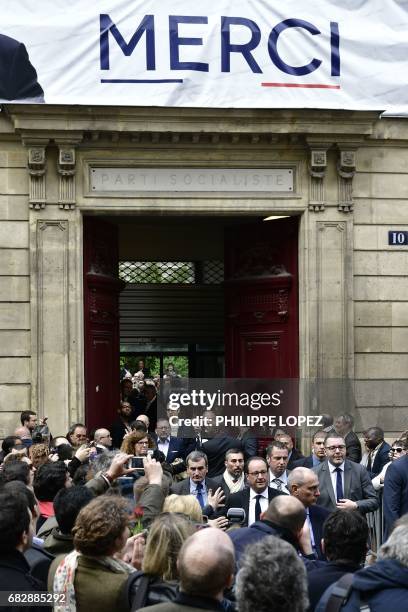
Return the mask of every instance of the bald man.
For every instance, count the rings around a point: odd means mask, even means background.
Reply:
[[[180,590],[174,602],[167,602],[140,609],[140,612],[195,612],[202,610],[222,612],[224,608],[221,604],[224,594],[224,590],[232,586],[234,575],[234,548],[230,539],[225,533],[215,528],[206,528],[197,532],[186,540],[180,551],[178,559],[178,567],[180,579]]]
[[[319,484],[319,479],[313,470],[305,467],[297,467],[289,473],[288,482],[288,486],[290,494],[298,499],[302,503],[306,510],[307,516],[307,521],[309,526],[312,550],[317,559],[324,560],[326,559],[321,547],[321,540],[323,536],[323,524],[331,512],[323,507],[316,504],[320,495]]]
[[[300,546],[300,538],[306,517],[306,512],[302,503],[297,499],[288,495],[281,495],[274,498],[270,503],[266,511],[261,514],[261,519],[252,524],[250,527],[232,530],[228,534],[234,545],[237,567],[239,570],[240,564],[240,559],[247,546],[256,542],[269,535],[273,535],[288,542],[298,551],[301,547],[305,557],[312,559],[312,550],[309,542],[307,549]]]

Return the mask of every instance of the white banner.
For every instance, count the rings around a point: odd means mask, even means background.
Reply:
[[[39,102],[65,104],[239,108],[301,108],[383,110],[392,113],[408,112],[408,0],[288,0],[281,2],[270,0],[59,0],[2,0],[0,40],[0,102]]]

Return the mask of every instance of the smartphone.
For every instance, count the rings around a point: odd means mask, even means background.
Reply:
[[[128,468],[133,468],[138,470],[139,471],[144,471],[143,462],[143,457],[134,456],[129,459],[128,464]]]

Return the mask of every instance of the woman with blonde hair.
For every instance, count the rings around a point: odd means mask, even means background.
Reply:
[[[123,592],[126,598],[126,603],[133,611],[140,608],[174,600],[177,594],[177,583],[178,577],[177,560],[178,554],[183,544],[196,530],[196,525],[186,517],[176,513],[164,512],[153,521],[147,537],[141,571],[129,577]]]
[[[198,523],[202,523],[203,521],[202,509],[198,501],[194,495],[180,495],[172,494],[165,498],[163,508],[163,512],[171,512],[184,514],[190,519]]]

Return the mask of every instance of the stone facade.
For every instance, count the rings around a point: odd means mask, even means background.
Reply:
[[[404,120],[381,119],[374,113],[315,111],[264,111],[122,108],[74,108],[9,105],[0,116],[0,438],[15,429],[20,411],[29,408],[48,416],[53,434],[63,434],[69,423],[84,418],[82,270],[82,217],[84,213],[119,214],[259,215],[300,214],[299,265],[300,372],[302,379],[332,381],[334,386],[350,384],[355,394],[359,428],[378,422],[391,436],[406,427],[408,356],[408,303],[407,247],[388,247],[388,230],[408,230],[408,125]],[[294,168],[295,188],[292,194],[224,193],[143,194],[92,193],[90,175],[92,168],[114,167]],[[351,406],[333,407],[337,392],[325,387],[314,394],[315,410],[336,413]]]

